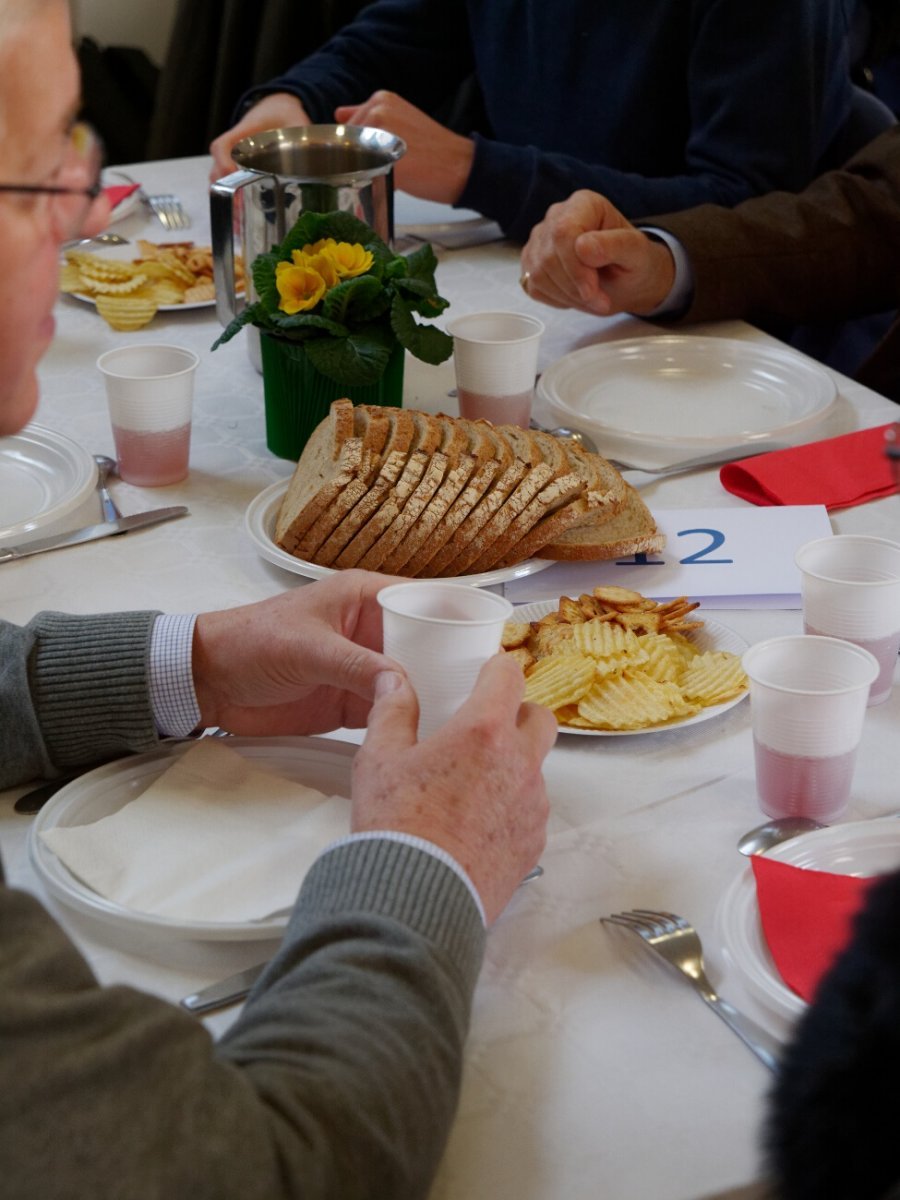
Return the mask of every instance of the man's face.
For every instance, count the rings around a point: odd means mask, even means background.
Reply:
[[[3,126],[0,142],[0,183],[51,184],[64,159],[69,142],[68,133],[79,99],[78,66],[71,47],[71,33],[67,3],[61,2],[41,6],[37,15],[14,24],[0,46],[0,108]],[[52,314],[58,287],[59,240],[47,215],[46,197],[0,192],[0,435],[17,431],[34,415],[38,395],[35,369],[52,338],[55,326]]]

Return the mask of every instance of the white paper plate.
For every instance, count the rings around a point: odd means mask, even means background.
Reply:
[[[135,242],[122,245],[108,245],[98,244],[84,248],[87,252],[118,260],[130,262],[139,256],[139,249]],[[207,309],[215,306],[215,299],[175,304],[160,304],[157,312],[179,312],[200,309]],[[95,306],[96,298],[87,294],[77,293],[64,293],[76,300]],[[159,239],[155,238],[149,239],[162,245],[167,240],[173,241],[180,240],[174,237]]]
[[[448,249],[463,248],[501,239],[505,235],[497,223],[474,210],[466,209],[455,209],[448,205],[419,198],[397,191],[394,198],[395,239],[401,241],[406,237],[412,237],[419,241],[426,241]]]
[[[595,438],[602,453],[633,466],[651,469],[706,455],[717,456],[722,460],[798,443],[825,417],[838,400],[835,382],[824,368],[789,349],[717,337],[665,335],[624,340],[581,348],[556,361],[540,376],[537,391],[561,424],[583,429]]]
[[[581,729],[559,725],[559,734],[594,737],[616,737],[642,735],[680,729],[709,720],[727,711],[743,701],[749,693],[745,692],[724,703],[706,708],[692,716],[663,724],[634,730],[603,730]],[[702,629],[690,631],[686,634],[702,651],[713,650],[728,651],[740,657],[749,646],[736,632],[714,620],[703,617],[704,625]],[[512,621],[535,621],[558,609],[558,600],[547,600],[514,607]]]
[[[42,840],[39,834],[53,828],[87,825],[115,813],[138,796],[169,766],[174,756],[185,752],[193,742],[182,742],[102,766],[62,787],[38,814],[30,830],[29,851],[34,868],[49,892],[62,902],[79,911],[107,923],[163,933],[173,937],[202,940],[259,940],[280,938],[289,918],[286,914],[257,922],[235,923],[192,922],[148,914],[128,909],[95,893],[72,874]],[[301,737],[245,738],[231,737],[228,747],[284,778],[315,788],[328,795],[349,795],[351,763],[358,746],[334,740]]]
[[[749,864],[724,893],[716,912],[716,931],[725,962],[737,971],[751,993],[771,1011],[791,1019],[801,1015],[807,1003],[784,983],[773,962],[762,930],[752,869]],[[771,848],[767,856],[795,866],[847,875],[870,876],[888,872],[900,866],[900,822],[895,816],[871,820],[841,824],[808,833]]]
[[[62,435],[33,423],[17,434],[0,439],[0,543],[10,544],[55,522],[82,504],[94,489],[97,479],[96,463],[88,451]]]
[[[324,578],[334,574],[334,569],[317,565],[295,557],[282,550],[274,541],[274,532],[277,513],[288,487],[288,480],[270,485],[254,498],[245,513],[245,529],[262,557],[271,563],[293,573],[314,579]],[[494,585],[533,574],[554,565],[551,560],[531,559],[514,566],[480,573],[454,577],[459,581],[478,587]]]

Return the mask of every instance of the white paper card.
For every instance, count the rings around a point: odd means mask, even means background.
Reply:
[[[793,559],[798,548],[808,541],[833,534],[825,506],[814,505],[653,511],[658,527],[667,539],[663,552],[604,562],[561,562],[548,569],[505,585],[504,594],[515,604],[589,592],[594,586],[615,584],[661,600],[683,595],[702,601],[709,607],[800,609],[800,575]]]

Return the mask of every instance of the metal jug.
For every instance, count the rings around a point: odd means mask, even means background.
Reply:
[[[257,255],[280,243],[303,211],[348,211],[371,227],[389,245],[393,237],[393,165],[407,150],[403,140],[378,128],[343,125],[312,125],[266,131],[244,138],[233,147],[232,156],[239,169],[210,185],[210,210],[217,316],[224,326],[244,307],[245,300],[236,294],[234,262],[236,228],[239,233],[246,271],[246,302],[256,299],[249,268]],[[248,325],[248,351],[257,370],[261,370],[258,330]]]

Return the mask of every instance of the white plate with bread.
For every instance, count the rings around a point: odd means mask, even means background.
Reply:
[[[399,408],[357,405],[340,398],[311,433],[288,484],[251,506],[247,530],[268,559],[293,571],[318,577],[327,569],[359,568],[413,578],[456,578],[482,587],[539,571],[554,559],[600,559],[616,556],[627,541],[629,552],[660,548],[661,540],[649,510],[608,461],[571,441],[542,431]],[[649,540],[634,542],[636,532]]]
[[[596,441],[601,453],[635,468],[658,469],[703,456],[720,461],[802,443],[833,409],[838,397],[835,382],[823,367],[785,347],[724,338],[689,335],[664,335],[626,339],[584,347],[561,357],[541,374],[536,392],[561,424],[584,430]]]
[[[273,539],[278,513],[288,489],[288,482],[284,481],[269,486],[256,496],[247,508],[245,516],[245,530],[261,556],[270,563],[293,573],[312,579],[320,579],[334,574],[334,568],[319,565],[296,557],[280,548]],[[474,586],[490,586],[534,574],[553,565],[552,561],[534,558],[510,567],[461,577],[465,582]]]

